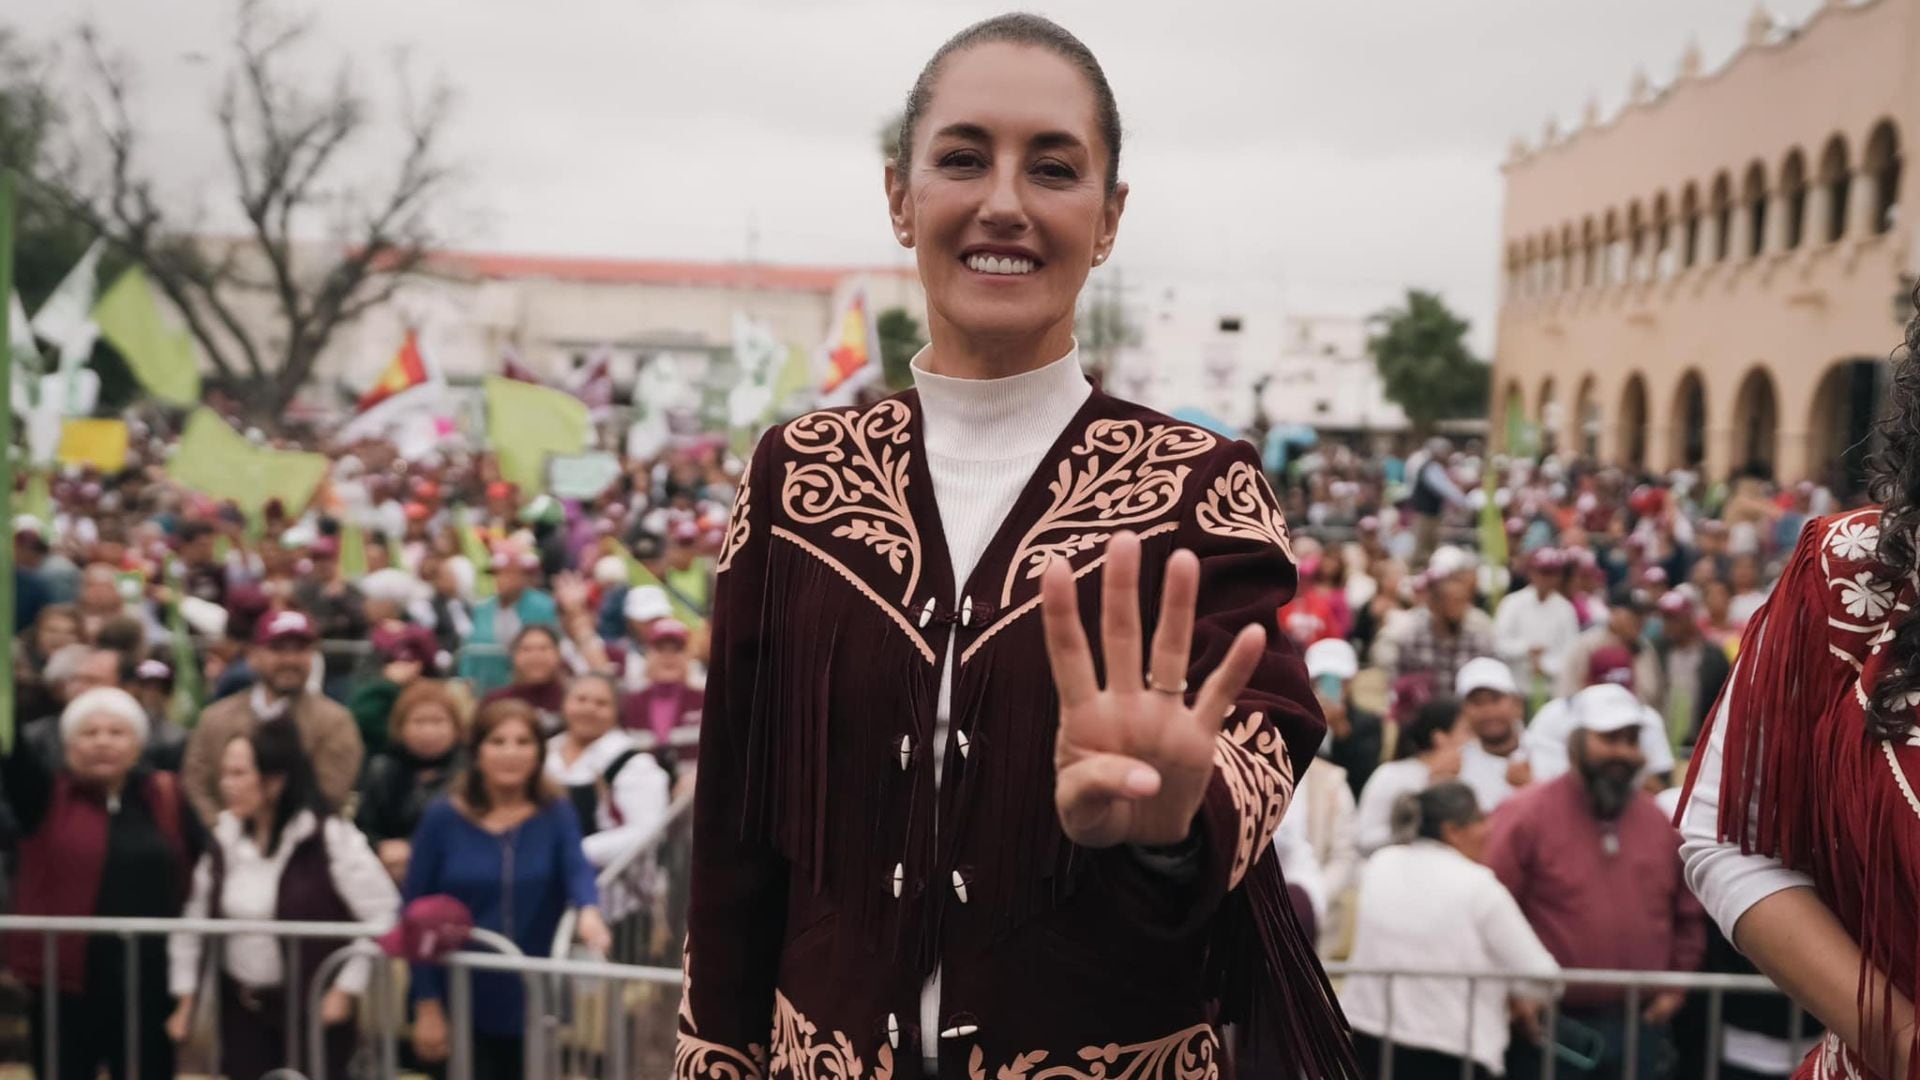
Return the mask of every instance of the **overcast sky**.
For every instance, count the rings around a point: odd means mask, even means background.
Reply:
[[[1751,0],[1260,0],[1246,3],[1061,0],[1033,5],[1080,35],[1104,62],[1128,131],[1122,172],[1134,187],[1113,263],[1128,281],[1220,286],[1293,311],[1362,315],[1412,285],[1435,289],[1471,317],[1484,350],[1494,307],[1502,160],[1514,135],[1536,136],[1551,113],[1568,128],[1593,95],[1615,107],[1639,65],[1659,83],[1670,79],[1690,38],[1718,65],[1740,41]],[[467,170],[457,247],[644,258],[741,259],[757,233],[757,257],[774,262],[904,265],[886,222],[876,137],[927,56],[952,32],[1005,6],[968,0],[329,0],[316,6],[319,60],[346,58],[369,91],[386,93],[396,49],[409,49],[415,69],[454,85],[462,101],[454,145]],[[221,190],[222,160],[209,116],[233,9],[222,0],[36,0],[0,14],[37,41],[57,40],[90,16],[135,66],[153,164],[180,199]],[[1821,0],[1773,0],[1774,12],[1797,22]]]

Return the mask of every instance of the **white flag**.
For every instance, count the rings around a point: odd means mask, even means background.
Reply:
[[[31,323],[33,334],[60,347],[62,370],[68,370],[69,356],[78,354],[82,363],[86,355],[80,352],[81,343],[90,351],[98,330],[93,323],[92,314],[97,286],[97,266],[104,242],[96,240],[35,314]]]
[[[765,326],[736,311],[732,318],[733,351],[740,378],[730,390],[728,400],[730,426],[737,428],[751,428],[759,422],[773,405],[773,381],[788,352]]]

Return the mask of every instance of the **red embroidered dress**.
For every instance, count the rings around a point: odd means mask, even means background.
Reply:
[[[1228,1076],[1220,1024],[1256,1034],[1241,1058],[1243,1075],[1280,1075],[1250,1059],[1264,1052],[1291,1076],[1354,1076],[1344,1021],[1285,896],[1270,838],[1324,730],[1297,652],[1273,624],[1296,582],[1284,521],[1252,449],[1095,391],[1057,438],[966,582],[954,582],[926,465],[917,395],[909,392],[865,408],[813,412],[765,435],[743,482],[719,560],[713,652],[699,760],[688,953],[676,1072],[681,1078],[914,1078],[936,1056],[943,1076],[1006,1080]],[[1144,625],[1154,625],[1165,558],[1183,546],[1202,559],[1191,686],[1197,688],[1247,622],[1266,625],[1271,650],[1225,724],[1200,822],[1199,879],[1184,885],[1154,876],[1128,848],[1088,851],[1065,840],[1055,815],[1053,754],[1058,710],[1039,619],[1038,575],[1051,557],[1070,562],[1098,656],[1099,571],[1109,536],[1124,527],[1143,537]],[[950,725],[938,784],[932,750],[942,665],[955,650]],[[918,1031],[922,986],[937,963],[941,972],[940,1031]]]
[[[1920,732],[1897,743],[1868,738],[1864,730],[1868,694],[1889,659],[1884,647],[1914,601],[1914,588],[1883,581],[1876,561],[1881,512],[1871,509],[1810,522],[1778,586],[1744,633],[1737,669],[1711,722],[1726,724],[1718,835],[1746,852],[1768,855],[1811,877],[1819,896],[1861,946],[1865,961],[1886,974],[1902,994],[1913,997],[1920,922]],[[1797,1077],[1839,1080],[1876,1077],[1831,1034],[1805,1060]],[[1875,1023],[1886,1003],[1862,1001]]]

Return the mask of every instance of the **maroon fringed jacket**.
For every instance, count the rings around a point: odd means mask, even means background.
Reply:
[[[722,549],[695,810],[690,926],[676,1075],[683,1078],[918,1078],[923,1057],[938,1057],[942,1076],[986,1079],[1215,1077],[1228,1074],[1221,1023],[1250,1034],[1241,1075],[1352,1076],[1345,1024],[1286,898],[1270,838],[1324,730],[1300,660],[1274,621],[1296,584],[1285,522],[1251,448],[1095,391],[1052,447],[966,583],[954,583],[925,460],[917,395],[909,392],[869,406],[812,413],[766,435],[743,482]],[[1152,874],[1129,849],[1083,850],[1064,839],[1055,814],[1053,749],[1059,714],[1037,608],[1040,569],[1053,557],[1076,568],[1088,630],[1098,655],[1099,574],[1108,537],[1124,528],[1142,536],[1145,626],[1157,619],[1161,566],[1178,547],[1197,552],[1202,575],[1190,686],[1197,688],[1246,623],[1266,626],[1271,650],[1226,722],[1200,820],[1199,879],[1183,885]],[[931,746],[942,666],[955,653],[950,726],[938,785]],[[940,1031],[919,1031],[921,986],[941,968]]]

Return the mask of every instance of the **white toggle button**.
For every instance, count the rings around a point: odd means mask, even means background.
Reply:
[[[955,1039],[972,1035],[977,1032],[978,1026],[974,1024],[963,1024],[944,1030],[941,1034],[942,1039]]]
[[[956,731],[956,742],[958,751],[964,760],[967,756],[970,748],[970,740],[964,731]]]
[[[955,893],[960,902],[964,904],[968,902],[967,885],[960,872],[956,870],[952,874],[952,881]]]
[[[887,1036],[890,1047],[898,1050],[900,1039],[900,1030],[896,1014],[890,1013],[887,1019]]]
[[[891,887],[893,897],[897,899],[901,896],[904,883],[904,869],[903,864],[897,863],[892,872]]]
[[[911,755],[911,735],[903,735],[899,745],[899,758],[901,770],[906,770],[909,766]]]
[[[963,598],[963,602],[961,616],[961,625],[964,627],[970,625],[973,604],[970,596]]]
[[[918,621],[919,628],[924,628],[928,626],[933,616],[935,609],[935,598],[929,597],[921,612]]]

